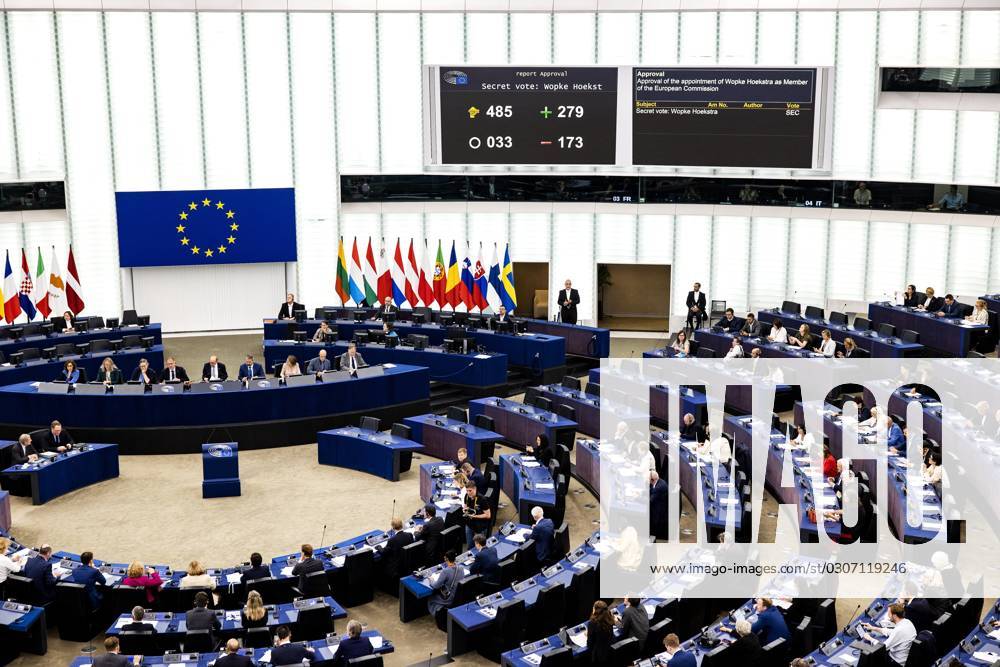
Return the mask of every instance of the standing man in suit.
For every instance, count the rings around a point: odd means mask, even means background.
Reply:
[[[543,565],[551,562],[555,553],[555,528],[552,520],[544,516],[544,512],[541,507],[537,506],[532,508],[531,513],[534,522],[529,538],[535,541],[535,548],[536,558],[539,564]]]
[[[167,357],[164,370],[160,377],[160,383],[169,383],[182,382],[186,384],[190,384],[190,380],[184,368],[177,365],[173,357]]]
[[[11,447],[11,461],[12,465],[19,465],[25,463],[34,462],[38,460],[38,453],[32,443],[30,435],[26,434],[20,435],[16,444]]]
[[[42,545],[38,551],[38,556],[27,561],[23,568],[23,575],[31,580],[36,594],[41,602],[46,603],[54,600],[56,591],[56,579],[53,573],[51,560],[52,550],[49,545]]]
[[[483,533],[478,533],[473,537],[474,551],[474,559],[469,570],[469,574],[479,574],[486,585],[495,586],[500,585],[500,569],[498,557],[495,547],[487,546],[487,538]]]
[[[462,576],[455,562],[457,555],[454,550],[449,550],[444,556],[445,567],[440,571],[431,587],[436,591],[427,601],[428,611],[434,617],[439,610],[448,609],[454,601],[458,583]]]
[[[572,288],[571,280],[567,279],[564,284],[564,290],[559,292],[560,313],[561,321],[570,324],[577,324],[577,306],[580,302],[578,290]]]
[[[242,381],[246,382],[255,377],[264,377],[265,373],[263,368],[260,363],[255,363],[253,355],[248,354],[245,359],[245,363],[240,366],[238,373],[238,379]]]
[[[327,358],[327,349],[321,349],[317,357],[310,360],[307,366],[307,372],[310,373],[319,374],[332,369],[331,361]]]
[[[224,364],[218,361],[217,355],[211,355],[208,362],[203,365],[202,377],[204,381],[224,381],[228,379],[228,375],[227,370]]]
[[[436,507],[432,504],[428,503],[424,508],[425,521],[417,535],[417,538],[425,541],[426,562],[436,562],[440,560],[443,549],[440,535],[444,528],[444,522],[442,518],[436,516]]]
[[[340,356],[340,370],[345,371],[349,371],[353,376],[359,368],[368,366],[363,358],[357,351],[356,345],[353,341],[348,344],[347,352]]]
[[[43,451],[62,453],[72,449],[75,442],[70,433],[64,429],[58,420],[52,420],[49,431],[42,435],[42,447]]]
[[[136,605],[131,611],[131,621],[121,627],[121,632],[147,632],[155,634],[157,632],[154,624],[143,621],[145,611],[143,607]]]
[[[481,471],[470,462],[466,460],[459,467],[469,480],[475,484],[478,495],[483,495],[487,489],[487,482],[485,477]]]
[[[224,655],[217,658],[214,663],[215,667],[252,667],[253,663],[249,656],[239,654],[240,644],[239,640],[235,638],[230,638],[225,645]]]
[[[666,482],[658,477],[658,473],[650,470],[649,474],[650,480],[649,496],[650,508],[650,534],[658,538],[666,538],[668,525],[668,490]]]
[[[95,656],[92,663],[93,667],[127,667],[131,664],[137,667],[142,663],[142,655],[135,655],[131,663],[126,657],[120,655],[119,639],[115,636],[110,636],[105,639],[104,644],[106,653],[98,656]]]
[[[281,305],[278,316],[278,320],[285,320],[294,319],[296,310],[304,310],[304,306],[296,301],[293,293],[287,293],[285,302]]]
[[[292,576],[298,576],[298,587],[300,592],[305,590],[306,579],[308,575],[316,572],[323,571],[324,567],[321,561],[313,557],[313,549],[312,545],[307,543],[301,545],[301,557],[292,569]]]
[[[213,632],[221,629],[221,622],[214,612],[208,608],[209,598],[208,594],[203,591],[199,591],[194,598],[194,607],[186,612],[185,618],[188,631],[197,630],[209,630]]]
[[[699,328],[703,322],[707,319],[706,308],[707,300],[705,295],[701,290],[701,283],[695,282],[692,290],[688,292],[686,299],[686,304],[688,311],[686,321],[687,327],[692,330]]]
[[[668,633],[663,641],[666,652],[671,655],[670,662],[670,667],[697,667],[697,660],[693,654],[681,649],[679,637],[674,633]]]
[[[106,584],[103,574],[92,565],[93,555],[89,550],[80,554],[80,566],[73,570],[67,580],[72,583],[82,584],[88,595],[92,610],[99,610],[103,597],[102,590]]]
[[[281,625],[276,632],[276,642],[274,647],[271,652],[271,664],[276,665],[286,665],[301,664],[303,660],[311,660],[314,654],[314,648],[291,643],[292,637],[290,630],[287,625]]]
[[[383,575],[393,581],[397,580],[403,576],[402,568],[403,560],[403,548],[414,542],[414,537],[410,532],[403,530],[402,520],[398,517],[393,517],[391,521],[392,534],[382,551],[381,560],[383,567]]]

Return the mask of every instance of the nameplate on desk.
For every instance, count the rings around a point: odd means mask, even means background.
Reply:
[[[37,385],[37,393],[50,394],[66,394],[69,390],[69,385],[65,383],[46,382],[42,382]]]

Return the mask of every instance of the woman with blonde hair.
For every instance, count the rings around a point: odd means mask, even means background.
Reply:
[[[121,370],[115,364],[111,357],[105,357],[97,374],[97,381],[107,385],[117,385],[123,383],[123,378]]]
[[[294,355],[289,355],[280,370],[280,376],[282,380],[287,381],[288,378],[292,376],[298,376],[302,374],[297,359]]]
[[[146,589],[147,602],[151,603],[155,602],[158,591],[163,582],[158,573],[153,567],[145,568],[140,561],[134,560],[129,565],[126,571],[126,577],[120,582],[124,585],[134,587],[141,587]]]
[[[12,557],[6,556],[11,544],[8,538],[0,536],[0,599],[6,599],[3,594],[6,580],[8,576],[11,572],[17,572],[21,570],[25,561],[21,557],[16,555]]]
[[[200,588],[215,589],[215,578],[208,574],[197,560],[194,560],[189,563],[185,576],[180,581],[179,586],[181,589],[194,588]]]
[[[246,604],[241,611],[241,622],[244,629],[255,627],[265,627],[267,624],[267,610],[264,605],[262,598],[259,592],[255,590],[251,590],[248,594]]]

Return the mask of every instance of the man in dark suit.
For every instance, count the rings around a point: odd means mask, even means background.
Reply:
[[[492,330],[496,330],[499,324],[506,322],[514,323],[514,318],[508,313],[505,306],[501,305],[498,310],[497,314],[490,320],[490,327]]]
[[[760,336],[761,332],[761,327],[753,312],[747,314],[742,327],[741,327],[739,332],[742,336],[754,338]]]
[[[731,333],[738,333],[742,323],[735,316],[734,310],[731,308],[727,308],[723,317],[716,324],[716,326],[721,327],[725,331]]]
[[[190,380],[184,368],[177,365],[173,357],[168,357],[165,362],[165,367],[159,379],[160,383],[172,383],[181,382],[189,385]]]
[[[686,413],[682,419],[682,424],[680,430],[680,436],[682,440],[702,442],[705,440],[704,429],[699,425],[695,421],[694,415],[690,413]]]
[[[475,484],[478,495],[484,495],[487,489],[487,481],[482,471],[472,465],[470,461],[464,461],[460,468],[469,480]]]
[[[252,667],[253,663],[251,657],[239,654],[240,644],[239,640],[235,638],[230,638],[225,645],[225,650],[223,655],[217,658],[214,662],[215,667]]]
[[[38,453],[32,443],[30,435],[23,434],[18,437],[18,442],[11,447],[11,465],[18,465],[38,460]]]
[[[120,655],[119,639],[115,636],[110,636],[105,639],[104,644],[107,653],[94,657],[92,663],[93,667],[126,667],[131,664],[136,666],[140,665],[142,661],[142,656],[138,655],[134,656],[131,663],[126,657]]]
[[[122,632],[146,632],[155,633],[157,632],[154,624],[143,621],[145,611],[142,606],[134,606],[131,612],[132,621],[120,627]]]
[[[346,352],[340,356],[340,371],[348,371],[353,374],[360,368],[367,366],[365,360],[357,351],[356,344],[350,341]]]
[[[577,306],[580,302],[578,290],[572,288],[571,280],[567,279],[564,284],[564,290],[560,291],[559,295],[560,313],[561,321],[570,324],[576,324],[577,320]]]
[[[228,379],[228,374],[225,365],[218,361],[217,355],[211,355],[208,362],[203,365],[202,375],[203,381],[224,381]]]
[[[457,555],[454,550],[449,550],[444,556],[445,567],[438,573],[430,587],[436,591],[427,601],[428,611],[434,617],[439,610],[448,609],[453,603],[457,590],[457,586],[462,577],[462,573],[456,566],[455,562]]]
[[[240,366],[238,373],[238,379],[242,381],[247,381],[255,377],[264,377],[265,375],[262,365],[254,362],[254,357],[251,355],[247,355],[245,363]]]
[[[668,488],[666,482],[654,471],[650,471],[649,501],[650,505],[650,534],[661,539],[667,538],[668,518],[667,508],[668,504]]]
[[[381,559],[383,566],[383,575],[394,581],[409,573],[402,572],[403,558],[403,548],[414,542],[414,537],[410,532],[403,530],[402,520],[398,517],[393,517],[391,521],[391,528],[393,533],[382,550]]]
[[[186,612],[185,620],[188,631],[197,630],[205,630],[216,631],[221,628],[221,623],[217,615],[212,610],[208,609],[209,598],[207,593],[200,591],[194,596],[194,608]]]
[[[278,627],[276,634],[277,639],[275,647],[271,650],[271,665],[284,665],[301,664],[303,660],[311,660],[314,654],[314,650],[310,647],[303,646],[299,644],[291,644],[292,636],[288,626],[283,625]]]
[[[663,640],[665,649],[667,653],[671,654],[670,661],[671,667],[697,667],[697,660],[693,654],[681,649],[679,637],[674,633],[669,633]]]
[[[317,572],[323,571],[324,567],[321,561],[313,557],[313,548],[311,544],[303,544],[301,547],[301,557],[293,568],[291,574],[298,577],[298,588],[300,592],[305,590],[306,586],[306,579],[308,575]]]
[[[688,293],[686,298],[687,314],[686,322],[688,329],[695,329],[700,327],[707,317],[706,308],[707,300],[705,295],[701,290],[701,284],[696,282]]]
[[[498,556],[495,547],[487,546],[487,538],[483,533],[478,533],[473,537],[474,553],[474,559],[469,570],[469,574],[479,574],[486,585],[496,586],[500,585],[500,568]]]
[[[939,317],[954,318],[958,318],[962,316],[963,309],[961,305],[957,302],[952,294],[947,294],[944,298],[944,303],[936,314]]]
[[[326,349],[321,349],[317,357],[310,360],[307,366],[307,372],[309,373],[318,374],[332,369],[332,364],[329,358],[328,359]]]
[[[269,567],[263,565],[263,560],[260,553],[255,552],[250,555],[250,567],[242,573],[242,580],[244,583],[258,579],[271,577],[272,575]]]
[[[283,320],[294,319],[295,315],[295,311],[304,310],[304,306],[294,300],[294,294],[288,293],[286,296],[286,300],[281,306],[279,310],[278,319]]]
[[[552,560],[555,552],[555,539],[554,535],[555,529],[554,524],[551,519],[544,517],[544,512],[541,507],[537,506],[532,508],[531,513],[534,520],[530,537],[535,543],[536,560],[541,564],[547,564]]]
[[[148,360],[144,358],[139,361],[138,366],[133,373],[131,377],[131,381],[136,382],[140,382],[144,385],[156,384],[158,380],[158,376],[155,370],[150,367]]]
[[[398,311],[398,307],[394,303],[392,297],[388,296],[376,312],[376,317],[385,320],[387,317],[391,319],[395,317]]]
[[[440,535],[444,528],[444,522],[442,518],[436,516],[436,507],[432,504],[427,504],[424,508],[425,521],[417,535],[417,539],[424,540],[425,544],[426,562],[439,562],[443,549]]]
[[[92,565],[93,555],[89,550],[80,554],[80,565],[72,571],[67,581],[74,583],[82,584],[88,595],[92,610],[99,609],[103,596],[102,590],[106,584],[103,574]]]
[[[347,636],[341,639],[337,653],[337,664],[346,667],[352,659],[374,654],[374,648],[369,639],[362,636],[363,627],[359,621],[352,619],[347,626]]]
[[[51,560],[52,550],[49,545],[44,545],[38,550],[39,555],[27,561],[23,568],[23,575],[31,580],[36,594],[40,602],[50,602],[55,599],[56,587],[56,579],[53,573]]]
[[[50,429],[42,435],[41,440],[42,450],[50,452],[64,452],[72,448],[75,442],[72,436],[68,431],[64,430],[61,424],[58,420],[53,420],[50,425]]]

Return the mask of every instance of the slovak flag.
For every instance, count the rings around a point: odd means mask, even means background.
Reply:
[[[480,243],[479,252],[473,273],[473,300],[482,313],[488,308],[488,302],[486,297],[488,288],[488,280],[482,252],[482,243]]]

